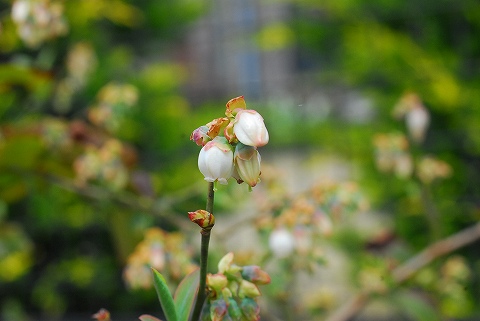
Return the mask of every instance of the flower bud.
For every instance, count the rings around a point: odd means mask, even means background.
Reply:
[[[227,303],[228,305],[228,313],[230,317],[234,320],[240,320],[241,316],[242,313],[238,304],[233,298],[229,298]]]
[[[209,228],[213,227],[215,223],[215,220],[214,215],[205,210],[198,210],[194,212],[188,212],[189,218],[192,222],[197,224],[198,225],[202,228]]]
[[[221,274],[214,274],[208,273],[207,276],[206,282],[209,287],[213,289],[216,293],[222,293],[222,289],[226,287],[228,283],[227,277],[225,275]]]
[[[231,177],[233,170],[233,151],[227,141],[224,137],[217,136],[216,138],[209,142],[201,149],[198,160],[198,165],[199,169],[204,176],[206,181],[211,182],[219,181],[222,184],[227,184],[227,179]]]
[[[269,135],[265,125],[262,117],[257,111],[253,110],[240,110],[235,117],[235,121],[233,130],[238,140],[245,145],[259,147],[263,146],[267,144],[269,140]]]
[[[244,298],[241,303],[240,307],[245,318],[245,320],[252,321],[256,321],[260,319],[260,308],[255,300],[254,300],[250,298]]]
[[[92,318],[97,320],[100,321],[110,321],[110,315],[109,311],[103,308],[97,312],[97,313],[92,316]]]
[[[199,146],[204,146],[207,142],[211,140],[209,136],[207,134],[209,130],[210,129],[206,126],[201,126],[193,131],[190,137],[190,140],[192,140]]]
[[[211,304],[209,300],[206,300],[205,304],[203,305],[200,317],[200,321],[211,321],[210,314],[210,312]]]
[[[290,232],[287,229],[281,228],[276,230],[272,231],[269,238],[269,246],[274,255],[279,258],[284,258],[289,256],[293,252],[295,244],[294,238]]]
[[[221,258],[218,264],[218,270],[220,271],[218,272],[223,274],[230,269],[231,264],[232,265],[234,257],[234,253],[233,252],[229,252]]]
[[[227,312],[227,305],[225,301],[221,299],[220,300],[216,300],[212,302],[210,309],[210,316],[212,321],[220,321],[224,320],[224,316],[226,316]]]
[[[252,265],[250,266],[244,266],[242,270],[242,277],[246,280],[254,283],[255,284],[267,284],[271,281],[270,277],[267,272],[263,271],[259,266]]]
[[[234,161],[236,166],[236,170],[240,179],[245,182],[251,187],[257,186],[256,185],[259,180],[261,157],[256,148],[252,146],[248,146],[241,143],[238,143],[235,150],[234,157]]]
[[[254,298],[261,295],[261,294],[257,286],[253,283],[246,280],[242,280],[240,284],[239,295],[239,296],[243,297],[247,297]]]
[[[223,297],[224,298],[232,298],[233,294],[231,290],[227,287],[226,287],[222,289],[222,293],[221,293]]]

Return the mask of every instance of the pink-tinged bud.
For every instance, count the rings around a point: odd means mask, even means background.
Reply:
[[[252,265],[250,266],[244,266],[242,270],[242,277],[246,280],[258,285],[259,284],[268,284],[272,281],[268,273],[262,270],[259,266]]]
[[[209,142],[201,149],[198,160],[198,165],[199,169],[204,176],[206,181],[211,182],[217,181],[222,184],[227,184],[227,181],[232,175],[234,165],[233,162],[233,153],[232,148],[224,137],[217,136],[216,138]]]
[[[234,256],[233,252],[229,252],[219,261],[218,266],[219,273],[223,274],[230,269],[231,266],[233,262]]]
[[[199,146],[204,146],[207,142],[211,140],[211,139],[207,134],[209,130],[210,129],[206,126],[201,126],[193,131],[190,137],[190,140],[192,140]]]
[[[93,315],[92,314],[92,318],[97,320],[98,321],[110,321],[110,314],[108,310],[101,308],[98,312]]]
[[[197,224],[198,225],[202,228],[211,228],[215,225],[215,220],[214,215],[205,210],[198,210],[194,212],[188,212],[189,218],[192,222]]]
[[[241,303],[240,306],[242,313],[245,318],[245,320],[252,321],[256,321],[260,319],[260,308],[256,302],[256,301],[250,298],[244,298]]]
[[[256,148],[252,146],[248,146],[241,143],[238,143],[235,150],[234,157],[235,168],[240,180],[246,183],[251,187],[254,187],[258,183],[260,174],[260,169],[261,157]]]
[[[246,280],[242,280],[240,284],[239,292],[239,296],[244,297],[254,298],[260,296],[261,294],[257,286],[253,283]]]
[[[275,230],[271,232],[269,239],[269,246],[274,255],[279,258],[284,258],[289,256],[293,252],[295,245],[295,241],[293,236],[287,229],[281,228]]]
[[[263,146],[267,144],[269,140],[269,135],[265,125],[262,117],[259,113],[254,110],[240,110],[235,117],[234,132],[238,140],[245,145],[259,147]]]
[[[222,290],[227,286],[228,282],[227,278],[225,275],[221,274],[214,274],[208,273],[210,274],[207,274],[206,282],[209,287],[214,290],[217,294],[222,293]]]
[[[245,96],[239,96],[228,101],[226,105],[226,111],[225,113],[227,117],[233,117],[241,110],[247,109],[246,108],[246,103],[244,97]]]
[[[227,314],[227,305],[225,301],[221,299],[220,300],[216,300],[211,303],[210,310],[210,316],[212,321],[222,321]]]

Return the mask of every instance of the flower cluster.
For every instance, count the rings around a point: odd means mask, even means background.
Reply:
[[[401,133],[389,133],[387,134],[377,134],[374,138],[373,142],[375,147],[375,160],[378,169],[383,172],[392,172],[401,178],[410,178],[414,173],[423,184],[429,184],[436,180],[449,177],[452,173],[452,169],[449,164],[432,156],[423,156],[415,161],[413,157],[407,136]],[[395,106],[393,110],[393,116],[397,118],[405,117],[406,124],[409,136],[414,143],[420,143],[424,140],[427,128],[430,122],[430,115],[418,96],[413,93],[408,93],[403,96]]]
[[[446,178],[450,176],[452,172],[452,170],[449,164],[443,161],[437,159],[431,156],[425,156],[418,162],[417,167],[417,175],[422,182],[426,184],[430,184],[435,180],[439,178]]]
[[[218,265],[218,274],[207,274],[207,286],[209,291],[209,295],[206,303],[203,308],[201,318],[202,321],[212,321],[233,320],[252,321],[259,320],[259,306],[255,299],[261,294],[257,285],[264,285],[270,283],[270,276],[264,271],[260,267],[252,265],[243,267],[233,264],[234,255],[231,251],[221,259]]]
[[[413,141],[417,143],[421,143],[425,138],[426,132],[428,128],[430,121],[430,116],[426,108],[423,104],[420,98],[417,94],[413,93],[408,93],[403,95],[399,101],[395,106],[393,112],[394,117],[399,118],[405,117],[406,125],[409,135]]]
[[[409,152],[409,142],[405,135],[398,133],[390,133],[388,134],[378,134],[374,137],[375,157],[376,164],[378,169],[383,172],[392,172],[401,178],[406,178],[411,176],[414,166],[412,158]]]
[[[68,26],[63,14],[63,4],[59,1],[51,1],[47,0],[43,1],[35,0],[17,0],[13,3],[11,13],[12,19],[18,27],[18,33],[21,39],[30,47],[36,47],[47,40],[65,34],[68,30]]]
[[[438,301],[441,313],[453,319],[460,319],[473,309],[472,300],[468,291],[464,289],[471,284],[474,273],[464,257],[458,255],[454,255],[446,259],[446,260],[441,266],[431,267],[426,267],[419,271],[414,278],[415,282],[428,293],[439,293]]]
[[[226,107],[225,117],[215,119],[207,124],[196,129],[192,133],[190,139],[194,141],[198,146],[202,146],[198,160],[198,166],[206,181],[211,182],[218,182],[222,184],[227,184],[227,180],[231,177],[235,178],[239,184],[244,182],[251,187],[255,187],[259,180],[261,158],[257,148],[266,145],[269,140],[269,135],[261,115],[255,110],[246,109],[246,105],[243,95],[227,102]]]
[[[53,152],[58,152],[66,149],[72,147],[72,140],[69,131],[69,126],[67,122],[56,118],[47,118],[42,121],[41,130],[41,138],[46,147],[50,149]]]
[[[368,208],[368,204],[357,185],[351,182],[338,183],[330,181],[325,181],[316,185],[304,194],[296,197],[286,204],[281,204],[279,208],[272,208],[271,211],[279,214],[259,219],[257,225],[260,230],[271,231],[269,235],[269,249],[276,258],[288,258],[292,253],[297,253],[297,263],[309,267],[323,259],[322,249],[318,245],[318,241],[332,234],[333,230],[333,221],[355,212],[363,211]],[[304,263],[300,257],[306,258]]]
[[[124,153],[124,147],[121,142],[115,139],[109,139],[100,147],[92,145],[87,145],[84,153],[75,160],[74,165],[74,169],[76,173],[76,179],[78,183],[82,185],[90,181],[96,181],[104,183],[108,186],[115,190],[123,189],[127,184],[129,180],[129,172],[126,163],[122,157]]]
[[[66,112],[70,109],[72,101],[74,95],[86,85],[88,79],[93,73],[97,64],[97,58],[93,48],[88,42],[79,42],[72,46],[67,54],[66,67],[66,74],[64,78],[59,81],[56,87],[53,104],[57,111],[62,112]]]
[[[124,270],[124,279],[128,286],[133,289],[140,288],[150,288],[153,286],[151,272],[152,267],[160,271],[171,280],[178,282],[183,277],[198,267],[191,260],[192,251],[187,248],[184,236],[180,233],[168,233],[158,228],[151,228],[146,231],[144,239],[136,247],[133,253],[129,256],[127,265]]]
[[[128,84],[109,83],[100,90],[97,96],[97,103],[89,108],[88,115],[89,120],[96,125],[104,128],[114,133],[121,129],[123,123],[133,108],[137,104],[138,98],[138,91],[135,86]]]

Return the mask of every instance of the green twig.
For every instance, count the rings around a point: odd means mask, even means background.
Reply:
[[[199,289],[193,312],[191,316],[190,321],[195,321],[199,320],[202,308],[207,295],[206,288],[206,280],[208,261],[208,253],[211,230],[212,226],[208,228],[202,228],[201,233],[201,245],[200,268],[200,274]],[[209,183],[208,188],[207,200],[206,209],[209,213],[213,214],[214,197],[214,183]]]

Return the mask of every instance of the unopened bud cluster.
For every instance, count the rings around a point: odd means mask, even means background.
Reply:
[[[260,310],[255,298],[261,295],[258,286],[270,283],[270,276],[258,266],[238,266],[233,263],[234,256],[231,251],[221,259],[218,265],[218,274],[207,274],[207,286],[209,291],[209,295],[202,311],[201,320],[204,321],[239,320],[250,321],[259,320],[260,317],[259,312]]]
[[[380,171],[388,173],[391,172],[395,173],[397,177],[406,179],[411,178],[414,174],[423,184],[429,184],[438,179],[444,179],[449,177],[452,173],[452,169],[449,164],[432,156],[423,156],[416,161],[407,135],[400,133],[382,133],[376,135],[373,141],[375,149],[375,160],[377,167]],[[412,142],[418,144],[423,142],[430,122],[430,115],[420,98],[416,93],[406,93],[395,106],[393,112],[393,116],[397,118],[405,117],[407,132]]]
[[[269,135],[261,115],[255,110],[246,109],[246,105],[243,95],[227,102],[226,107],[225,117],[215,119],[205,125],[199,127],[192,132],[190,139],[194,141],[198,146],[202,146],[198,160],[199,169],[204,176],[206,181],[211,182],[218,182],[222,184],[227,184],[227,180],[231,177],[235,178],[239,184],[244,182],[252,188],[259,182],[261,158],[257,148],[266,145],[269,140]]]

